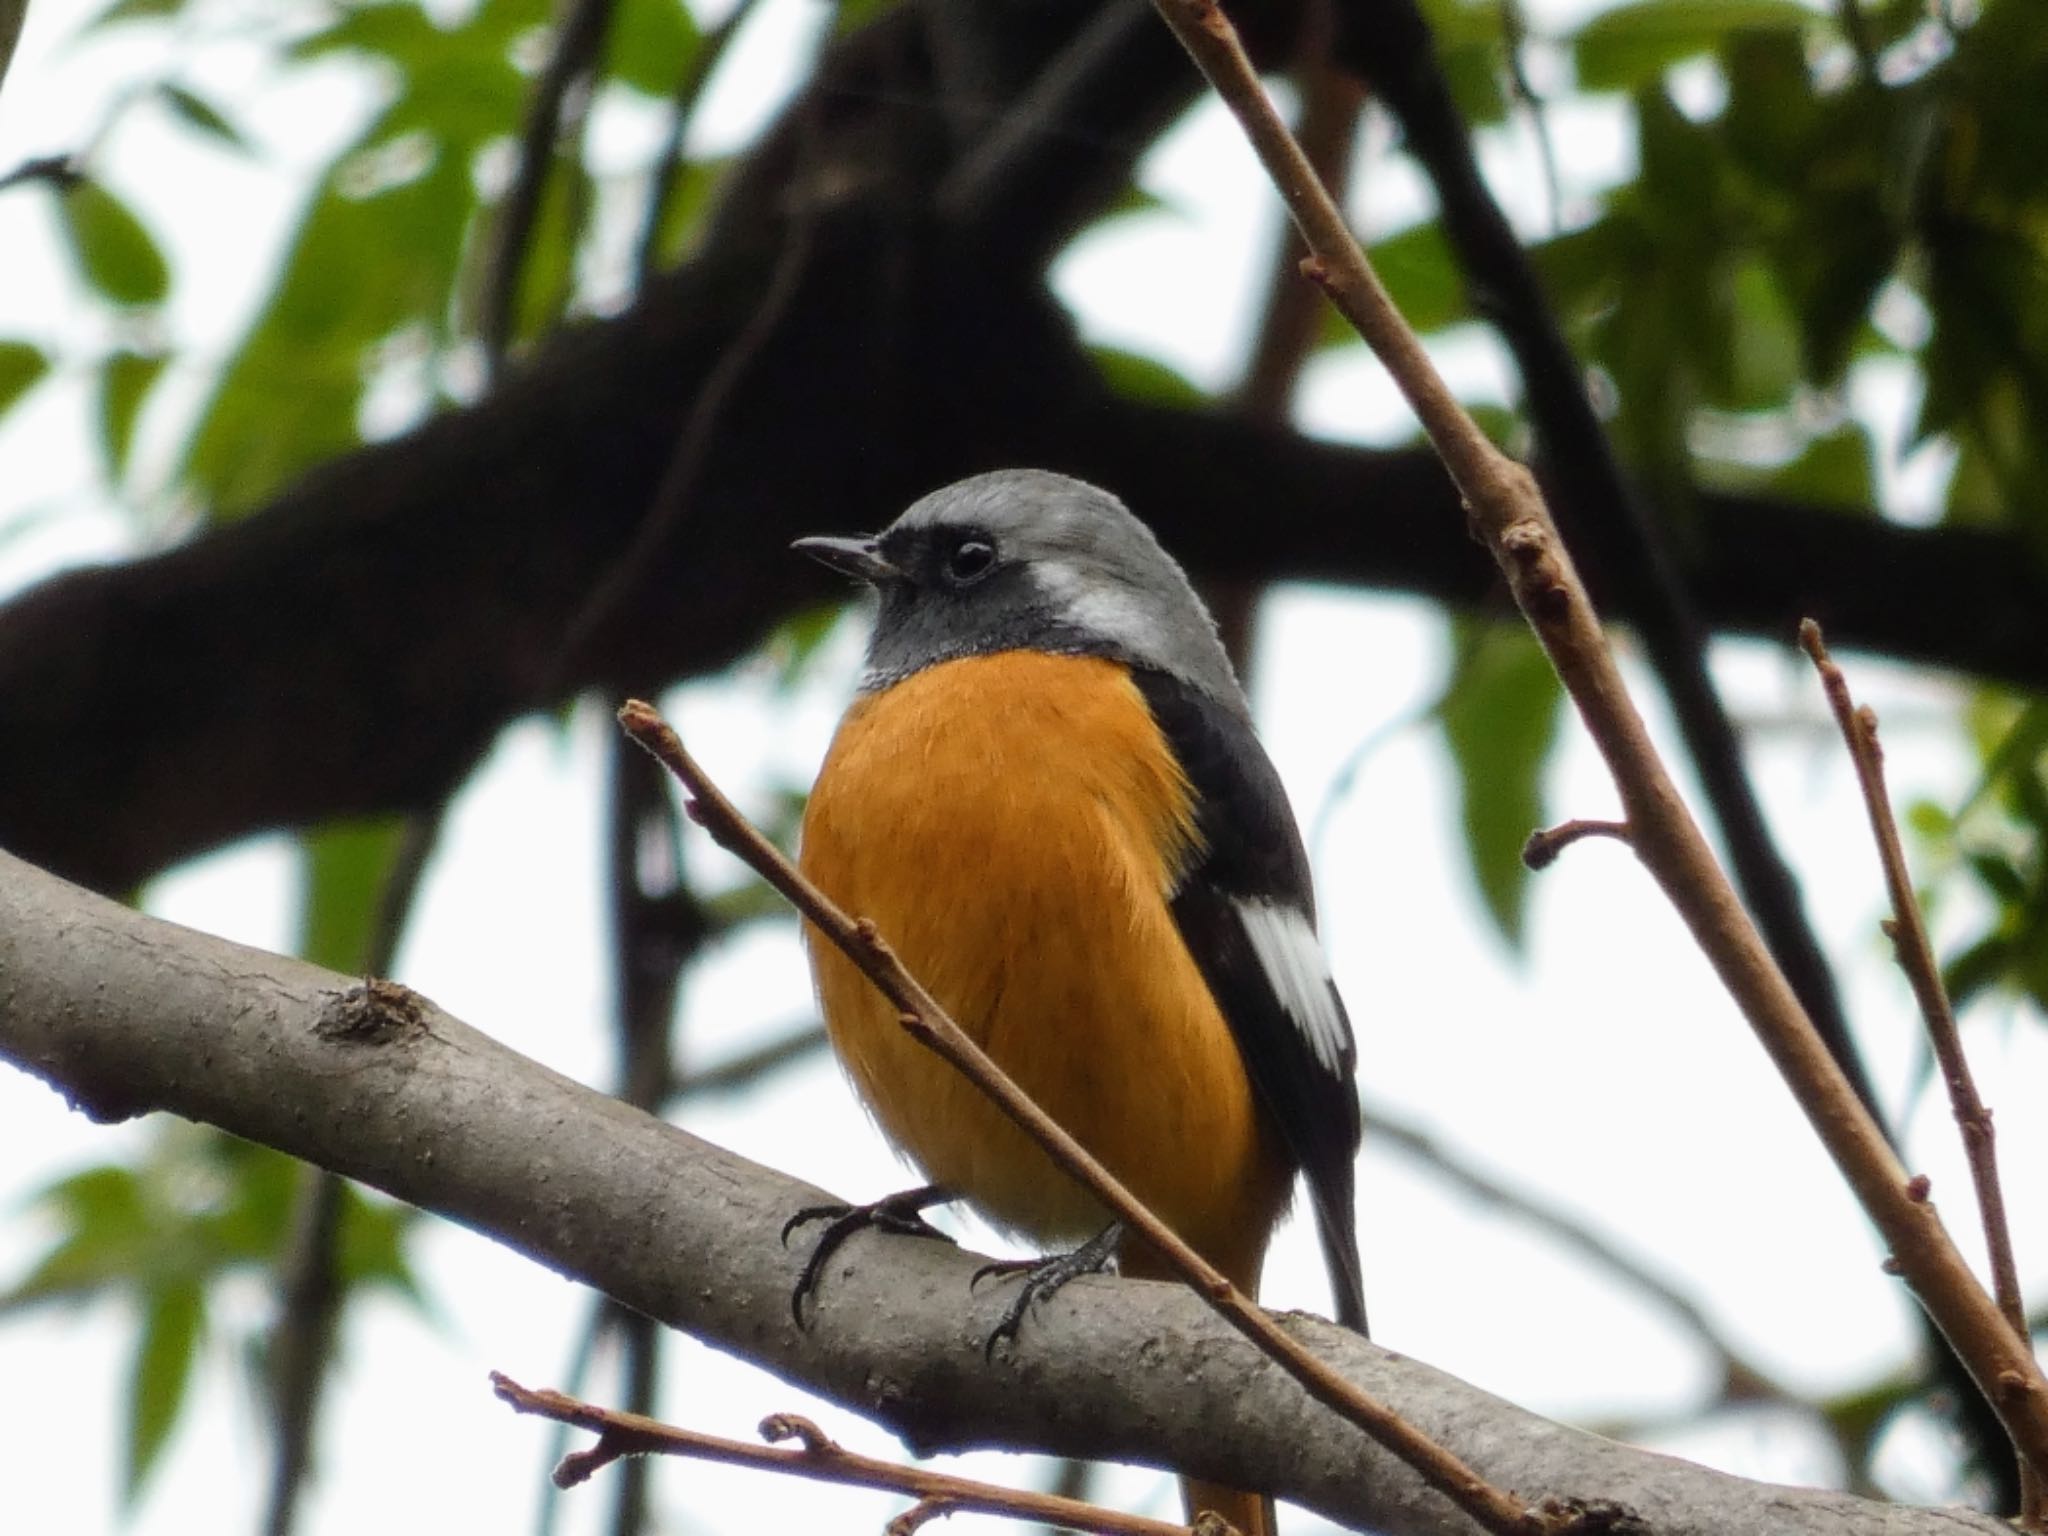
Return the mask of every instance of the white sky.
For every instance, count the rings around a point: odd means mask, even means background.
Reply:
[[[1732,1341],[1793,1384],[1822,1391],[1869,1380],[1912,1346],[1907,1310],[1861,1218],[1677,923],[1620,848],[1586,844],[1536,882],[1526,962],[1506,956],[1473,905],[1439,741],[1410,728],[1372,755],[1315,848],[1329,950],[1360,1030],[1367,1089],[1510,1179],[1567,1206],[1698,1296]],[[489,1399],[486,1370],[556,1385],[588,1303],[572,1286],[480,1238],[437,1227],[417,1250],[442,1319],[431,1325],[386,1302],[352,1313],[304,1532],[527,1528],[547,1433]],[[608,722],[584,708],[565,729],[530,721],[511,728],[459,802],[397,968],[399,977],[523,1051],[588,1082],[608,1081],[595,785]],[[1685,1410],[1708,1385],[1702,1353],[1657,1310],[1509,1219],[1459,1200],[1407,1162],[1369,1146],[1360,1173],[1368,1281],[1379,1339],[1549,1414],[1666,1414]],[[124,1527],[113,1502],[130,1325],[114,1306],[38,1315],[0,1328],[0,1373],[35,1390],[0,1393],[13,1530],[152,1533],[252,1527],[268,1470],[262,1420],[230,1345],[264,1322],[270,1299],[254,1281],[231,1290],[186,1420],[138,1511]],[[144,116],[109,141],[107,172],[173,243],[176,293],[166,328],[195,354],[145,421],[141,484],[160,476],[210,363],[233,345],[291,215],[290,189],[346,131],[363,95],[344,72],[267,77],[253,48],[205,70],[269,148],[256,166],[226,161]],[[1061,263],[1057,286],[1095,338],[1167,356],[1201,382],[1220,385],[1244,345],[1275,216],[1227,122],[1208,112],[1183,125],[1149,161],[1146,182],[1173,206],[1091,238]],[[1752,733],[1755,775],[1843,981],[1886,1100],[1901,1104],[1915,1050],[1908,999],[1875,935],[1881,892],[1853,784],[1804,669],[1779,650],[1718,646],[1715,671]],[[1438,618],[1419,602],[1291,588],[1269,603],[1252,690],[1266,740],[1307,826],[1358,743],[1435,693],[1447,658]],[[131,549],[137,532],[94,492],[84,374],[49,383],[0,427],[0,596],[58,567]],[[750,664],[668,700],[693,748],[741,795],[809,778],[849,687],[861,638],[856,617],[793,699]],[[692,1110],[691,1130],[857,1198],[906,1182],[823,1059],[753,1095]],[[66,49],[82,6],[41,0],[0,101],[0,166],[79,142],[110,85],[150,66],[149,38]],[[93,1127],[33,1080],[0,1071],[0,1283],[48,1240],[19,1202],[56,1176],[140,1145],[148,1127]],[[878,1528],[891,1500],[710,1467],[667,1468],[656,1486],[673,1530]],[[787,930],[750,936],[705,963],[691,986],[682,1037],[701,1060],[807,1014],[809,986]],[[295,891],[286,843],[269,837],[203,860],[155,883],[152,910],[272,948],[289,941]],[[0,329],[91,353],[107,341],[58,262],[37,194],[0,194]],[[887,1454],[888,1436],[682,1338],[675,1339],[665,1412],[698,1427],[742,1437],[770,1409],[807,1410],[848,1443]],[[1939,682],[1852,660],[1856,688],[1885,712],[1896,796],[1954,803],[1972,766],[1939,718],[1954,696]],[[737,143],[822,13],[814,0],[769,0],[716,103],[706,142]],[[1752,1475],[1827,1482],[1831,1453],[1787,1422],[1750,1414],[1660,1442]],[[1402,435],[1389,388],[1362,358],[1319,362],[1302,415],[1316,430],[1353,439]],[[1998,1121],[2021,1262],[2038,1295],[2048,1248],[2047,1139],[2038,1119],[2009,1111]],[[2027,1103],[2048,1081],[2041,1030],[1978,1017],[1969,1042],[1994,1105]],[[1631,168],[1625,126],[1612,112],[1576,107],[1558,129],[1572,205]],[[1913,1117],[1911,1150],[1973,1252],[1973,1218],[1945,1110],[1928,1099]],[[1554,816],[1609,814],[1614,797],[1581,734],[1570,727],[1548,780]],[[1410,169],[1379,154],[1364,169],[1364,222],[1397,228],[1427,207]],[[1278,1305],[1325,1305],[1312,1238],[1296,1227],[1281,1238],[1266,1293]],[[1459,385],[1505,399],[1507,375],[1490,340],[1471,332],[1442,349]],[[1526,218],[1543,218],[1527,142],[1488,144],[1488,167]],[[1856,392],[1892,444],[1912,402],[1896,377],[1864,376]],[[626,108],[600,121],[599,156],[630,167],[648,125]],[[1903,1488],[1939,1495],[1926,1446],[1903,1434],[1890,1463]],[[1164,1479],[1123,1473],[1106,1495],[1163,1513],[1174,1507]],[[1943,466],[1928,455],[1885,474],[1902,502],[1925,501]],[[609,1501],[602,1486],[570,1496],[561,1530],[599,1530]],[[702,876],[729,879],[721,854],[692,846]],[[975,1474],[1017,1478],[1013,1462],[982,1456]]]

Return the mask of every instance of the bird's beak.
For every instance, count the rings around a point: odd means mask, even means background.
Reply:
[[[898,570],[881,555],[878,540],[873,538],[814,536],[796,539],[790,547],[841,573],[871,584],[898,576]]]

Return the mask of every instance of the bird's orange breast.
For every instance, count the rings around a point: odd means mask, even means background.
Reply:
[[[1190,786],[1126,670],[1108,660],[1023,651],[941,663],[856,702],[839,729],[806,809],[800,854],[804,871],[850,914],[867,917],[952,1015],[1030,1094],[1170,1224],[1227,1270],[1252,1277],[1289,1183],[1287,1168],[1263,1122],[1233,1037],[1175,925],[1168,900],[1196,843]],[[838,1056],[886,1135],[934,1180],[966,1196],[998,1223],[1041,1241],[1065,1240],[1101,1226],[1105,1213],[960,1076],[903,1032],[886,1000],[835,949],[808,933],[824,1016]]]

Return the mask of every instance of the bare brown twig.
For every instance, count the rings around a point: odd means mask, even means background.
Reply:
[[[1267,97],[1229,21],[1211,0],[1153,0],[1156,6],[1243,127],[1313,252],[1304,267],[1369,343],[1412,406],[1465,501],[1471,524],[1492,552],[1615,779],[1636,854],[1676,908],[1771,1057],[1857,1198],[1886,1241],[1894,1263],[1995,1404],[2023,1461],[2048,1472],[2048,1382],[2029,1348],[1967,1266],[1931,1204],[1915,1196],[1902,1165],[1825,1045],[1738,899],[1654,748],[1622,681],[1593,608],[1530,474],[1494,448],[1459,403],[1398,311]]]
[[[1893,915],[1884,928],[1914,994],[1944,1080],[1970,1168],[1998,1305],[2024,1348],[2031,1344],[1999,1174],[1992,1114],[1977,1091],[1907,865],[1887,787],[1875,711],[1855,705],[1845,675],[1827,651],[1819,624],[1809,617],[1800,627],[1800,644],[1813,661],[1855,768],[1883,871]],[[2029,1530],[2041,1530],[2048,1510],[2038,1469],[2022,1459],[2020,1523]]]
[[[1605,837],[1625,843],[1630,841],[1630,831],[1626,822],[1575,818],[1551,827],[1538,829],[1530,834],[1524,845],[1521,858],[1528,869],[1538,871],[1547,868],[1572,844],[1590,837]]]
[[[1533,1536],[1570,1528],[1482,1479],[1471,1467],[1319,1359],[1204,1260],[1014,1084],[901,963],[870,922],[844,914],[741,814],[703,772],[652,706],[631,700],[618,713],[623,729],[674,773],[689,794],[688,812],[720,846],[735,854],[784,895],[827,941],[843,951],[899,1011],[902,1027],[960,1071],[1131,1230],[1148,1242],[1217,1313],[1303,1385],[1312,1397],[1358,1426],[1481,1525],[1500,1536]]]
[[[596,1432],[597,1445],[562,1458],[553,1476],[557,1486],[567,1488],[585,1481],[616,1459],[647,1454],[666,1454],[772,1471],[835,1484],[904,1493],[920,1502],[889,1525],[891,1532],[913,1530],[938,1515],[958,1511],[992,1514],[1111,1536],[1188,1536],[1186,1526],[1129,1514],[1058,1495],[1013,1489],[859,1455],[836,1444],[809,1421],[789,1414],[772,1415],[759,1426],[764,1440],[797,1442],[793,1447],[755,1445],[675,1427],[642,1415],[604,1409],[558,1392],[528,1389],[496,1371],[490,1376],[495,1394],[517,1411]]]

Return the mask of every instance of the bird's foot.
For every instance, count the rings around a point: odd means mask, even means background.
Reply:
[[[1073,1251],[1042,1258],[999,1260],[977,1269],[972,1284],[987,1277],[1020,1274],[1024,1277],[1018,1293],[985,1343],[984,1354],[991,1360],[999,1343],[1015,1340],[1030,1306],[1049,1298],[1076,1277],[1103,1273],[1111,1267],[1125,1231],[1121,1222],[1114,1222]]]
[[[790,1217],[780,1233],[785,1247],[795,1229],[811,1221],[827,1221],[794,1286],[791,1297],[792,1313],[799,1327],[804,1326],[805,1301],[813,1298],[826,1263],[847,1239],[863,1229],[873,1229],[894,1235],[954,1241],[922,1219],[922,1211],[957,1198],[939,1185],[926,1185],[897,1193],[865,1205],[826,1204],[802,1208]]]

